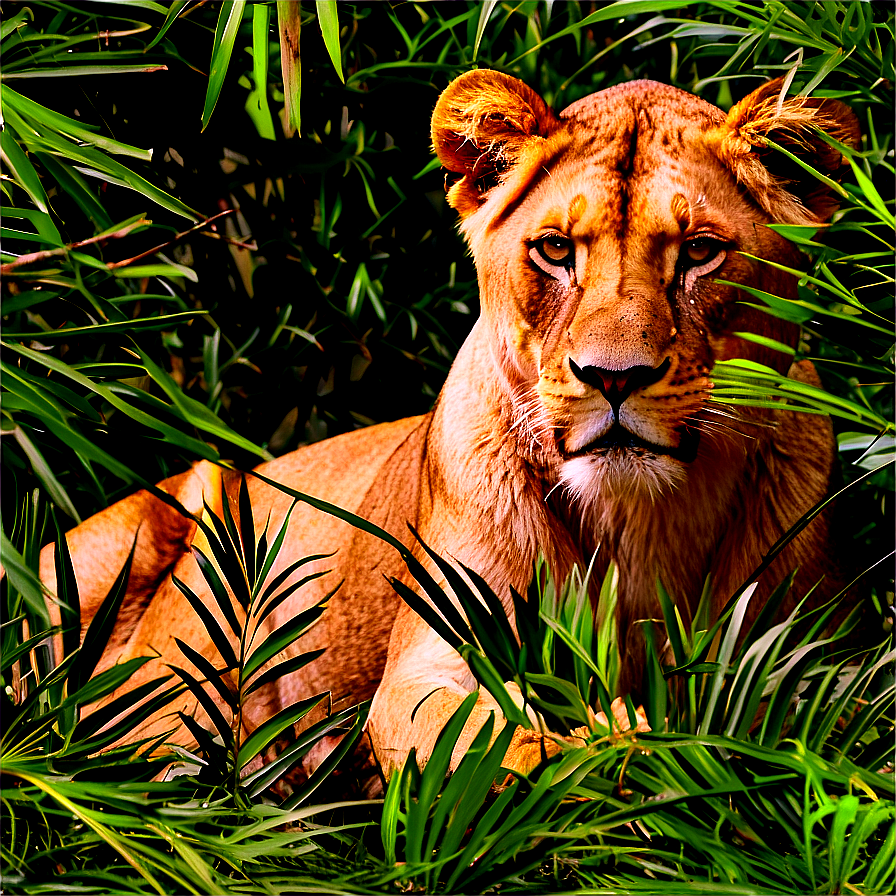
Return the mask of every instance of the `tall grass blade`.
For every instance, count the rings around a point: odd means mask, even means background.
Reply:
[[[208,86],[202,115],[201,126],[202,132],[206,129],[218,100],[229,66],[235,40],[246,5],[245,0],[232,0],[221,5],[213,43]]]

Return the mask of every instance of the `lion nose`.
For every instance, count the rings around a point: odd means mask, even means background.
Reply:
[[[569,358],[570,368],[575,377],[584,383],[597,389],[611,406],[614,416],[618,418],[619,409],[626,399],[634,392],[661,380],[669,370],[672,358],[668,358],[656,368],[645,366],[634,366],[620,370],[612,370],[590,365],[580,367],[573,359]]]

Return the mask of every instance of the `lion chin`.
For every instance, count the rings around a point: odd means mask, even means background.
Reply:
[[[646,498],[652,504],[668,496],[683,483],[687,475],[687,464],[666,454],[657,454],[641,448],[622,448],[616,447],[579,455],[565,460],[560,467],[560,482],[574,503],[586,514],[597,504],[608,501],[630,501],[637,498]]]

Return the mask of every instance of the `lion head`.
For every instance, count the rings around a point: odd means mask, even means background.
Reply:
[[[739,444],[724,436],[733,430],[748,438],[764,411],[746,411],[735,419],[711,401],[713,363],[742,356],[786,372],[791,356],[737,336],[750,331],[793,348],[799,328],[755,309],[737,284],[788,297],[795,296],[796,280],[779,269],[799,263],[794,246],[764,225],[774,222],[820,225],[836,208],[830,190],[789,160],[801,158],[827,176],[835,173],[845,160],[818,135],[820,131],[851,145],[858,141],[857,121],[849,109],[837,101],[784,96],[781,80],[768,82],[726,113],[697,97],[659,83],[635,80],[583,98],[556,115],[532,89],[510,76],[480,69],[457,78],[441,96],[433,116],[432,141],[443,166],[460,176],[448,192],[478,269],[483,318],[494,357],[514,401],[516,426],[528,433],[532,453],[549,464],[574,496],[587,503],[594,496],[648,494],[652,500],[680,482],[696,464],[732,463]],[[789,156],[767,147],[768,138],[787,149]]]

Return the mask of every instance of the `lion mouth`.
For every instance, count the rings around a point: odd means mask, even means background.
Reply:
[[[699,431],[686,428],[683,432],[678,446],[664,446],[649,442],[626,429],[615,421],[608,431],[598,438],[574,452],[563,452],[565,459],[589,455],[606,455],[612,452],[630,452],[638,456],[648,455],[669,457],[687,463],[695,459],[699,443]]]

